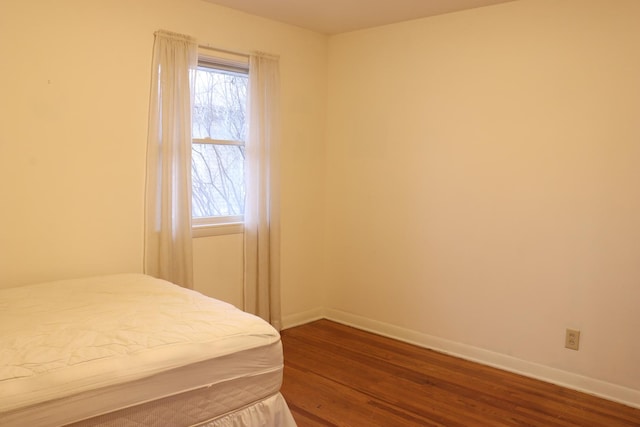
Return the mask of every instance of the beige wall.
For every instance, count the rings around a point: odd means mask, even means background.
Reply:
[[[485,359],[494,354],[529,362],[524,370],[539,366],[571,373],[574,387],[583,376],[621,386],[618,391],[640,406],[640,340],[640,220],[640,2],[633,0],[522,0],[516,2],[335,36],[330,39],[327,157],[327,307],[336,316],[388,330],[408,331],[468,355],[479,349]],[[582,330],[580,352],[563,349],[566,327]]]
[[[239,51],[261,50],[281,56],[283,129],[282,250],[283,314],[308,311],[321,305],[321,231],[315,224],[322,223],[323,153],[326,101],[327,37],[196,0],[29,1],[9,0],[0,2],[0,50],[1,54],[0,115],[0,287],[68,277],[117,272],[136,272],[142,270],[144,170],[153,31],[161,28],[194,36],[202,43]],[[235,236],[205,238],[195,242],[196,287],[238,304],[238,270],[233,266],[241,266],[241,244]],[[220,253],[235,254],[227,264],[220,264]]]

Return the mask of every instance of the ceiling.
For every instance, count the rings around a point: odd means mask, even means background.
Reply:
[[[256,15],[330,35],[430,16],[507,2],[515,0],[204,0],[206,1]]]

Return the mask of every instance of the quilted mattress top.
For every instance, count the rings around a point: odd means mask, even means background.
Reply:
[[[161,280],[138,274],[124,274],[81,279],[60,281],[0,290],[0,413],[47,400],[141,378],[204,360],[277,342],[280,336],[275,329],[258,317],[243,312],[228,304]]]

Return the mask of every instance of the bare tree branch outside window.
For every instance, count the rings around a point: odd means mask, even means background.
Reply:
[[[244,172],[245,151],[244,144],[247,131],[246,120],[246,106],[248,78],[247,74],[211,68],[199,67],[195,75],[195,94],[192,118],[192,130],[194,141],[192,145],[192,212],[194,218],[243,215],[245,199]]]

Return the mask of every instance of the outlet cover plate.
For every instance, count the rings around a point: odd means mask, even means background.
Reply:
[[[579,330],[567,329],[566,330],[565,343],[565,347],[572,350],[579,350],[580,332]]]

